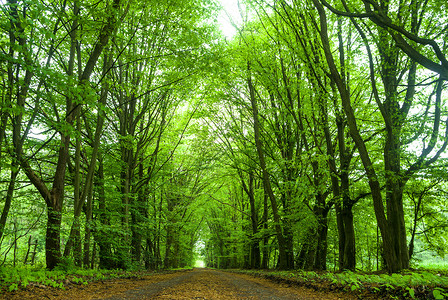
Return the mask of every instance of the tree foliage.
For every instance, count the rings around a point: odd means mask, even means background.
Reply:
[[[229,42],[220,35],[215,19],[220,7],[213,1],[163,1],[155,5],[147,1],[7,1],[1,5],[0,59],[1,81],[0,152],[1,203],[0,232],[1,264],[18,264],[22,256],[45,260],[48,269],[71,264],[86,268],[174,268],[193,265],[198,258],[217,268],[341,269],[385,269],[393,273],[410,267],[430,251],[443,256],[446,250],[446,148],[448,144],[448,117],[446,107],[446,82],[448,78],[446,4],[442,1],[389,1],[261,0],[243,1],[239,7],[244,21]]]

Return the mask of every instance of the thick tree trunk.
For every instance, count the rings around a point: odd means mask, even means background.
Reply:
[[[174,236],[174,243],[172,261],[172,267],[174,268],[178,268],[179,266],[179,246],[180,248],[179,242],[179,238],[178,231],[176,231],[176,233]]]
[[[283,232],[285,239],[285,244],[287,260],[287,269],[294,269],[295,264],[294,253],[294,236],[289,226],[291,226],[291,222],[287,221],[283,221]]]
[[[121,150],[124,152],[121,157],[121,161],[124,162],[121,173],[120,177],[122,205],[121,218],[121,222],[123,227],[127,228],[129,224],[129,208],[130,202],[129,204],[130,194],[130,181],[129,166],[127,157],[128,157],[125,153],[130,152],[125,148]]]
[[[386,96],[386,107],[389,111],[390,117],[389,123],[391,124],[385,128],[387,129],[386,142],[384,148],[384,157],[386,184],[387,224],[390,230],[392,244],[385,244],[384,248],[394,252],[396,260],[392,261],[386,261],[388,268],[399,270],[409,268],[409,254],[407,246],[406,234],[406,230],[403,207],[403,186],[401,170],[401,147],[400,142],[402,117],[397,106],[395,79],[387,77],[382,79],[390,92]]]
[[[316,257],[314,263],[314,269],[319,270],[326,270],[326,266],[327,250],[328,246],[327,242],[328,230],[328,220],[327,216],[328,214],[328,210],[324,209],[318,215],[318,221],[317,238],[317,242]]]
[[[344,205],[342,212],[342,219],[344,226],[344,244],[342,260],[343,261],[342,266],[342,270],[355,270],[356,266],[355,234],[354,227],[352,207],[348,205]]]
[[[253,269],[259,269],[260,267],[261,260],[260,257],[261,256],[259,244],[259,239],[255,239],[252,241],[251,248],[251,262],[250,267]]]
[[[292,194],[289,186],[287,190],[282,192],[282,196],[283,212],[286,217],[282,220],[282,224],[283,234],[285,238],[285,244],[287,260],[287,269],[294,269],[295,262],[294,259],[294,236],[291,230],[292,223],[289,217],[291,214],[290,207],[292,199]],[[287,169],[284,173],[289,173],[285,177],[285,182],[291,182],[293,181],[291,169]],[[293,160],[292,159],[287,160]]]
[[[47,268],[51,270],[55,268],[60,262],[61,255],[60,236],[60,231],[61,221],[62,215],[60,210],[56,208],[47,207],[47,218],[46,241],[45,247],[46,259],[46,264]]]

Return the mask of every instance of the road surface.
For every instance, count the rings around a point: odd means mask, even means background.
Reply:
[[[240,299],[277,299],[281,300],[304,299],[346,299],[346,297],[339,296],[326,293],[317,293],[312,290],[271,282],[273,281],[252,277],[247,275],[237,274],[208,269],[195,269],[188,272],[183,272],[173,278],[140,288],[127,291],[121,294],[106,298],[108,300],[133,299]]]

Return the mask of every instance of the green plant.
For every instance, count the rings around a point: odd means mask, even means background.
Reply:
[[[415,299],[415,290],[413,288],[407,287],[406,289],[408,292],[409,296],[413,299]]]
[[[443,289],[439,288],[435,288],[433,291],[433,295],[435,299],[439,300],[446,299],[444,298],[448,297],[448,292],[447,292]]]
[[[18,284],[16,283],[11,284],[8,288],[8,292],[9,290],[10,292],[18,290]]]
[[[74,276],[71,280],[73,282],[77,284],[82,283],[80,284],[86,285],[89,283],[85,280],[83,278]]]
[[[68,272],[69,271],[74,269],[75,267],[74,262],[72,258],[71,258],[64,257],[60,259],[60,261],[54,270],[57,271],[57,270],[64,271]]]

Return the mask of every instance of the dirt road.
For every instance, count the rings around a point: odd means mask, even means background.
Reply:
[[[195,269],[192,271],[183,273],[178,276],[139,289],[129,290],[122,294],[107,298],[107,300],[132,299],[286,299],[343,299],[335,295],[321,294],[315,292],[308,289],[300,288],[272,282],[268,280],[260,279],[245,275],[231,273],[207,269]]]
[[[109,280],[101,282],[93,282],[86,286],[82,285],[72,285],[63,290],[39,286],[30,287],[26,290],[0,295],[0,299],[77,299],[105,299],[109,300],[132,299],[229,299],[329,299],[350,299],[349,295],[334,294],[326,292],[318,292],[303,287],[293,286],[283,283],[277,283],[266,279],[256,278],[248,275],[238,274],[208,269],[192,269],[194,270],[165,274],[156,274],[133,279],[125,279]]]

